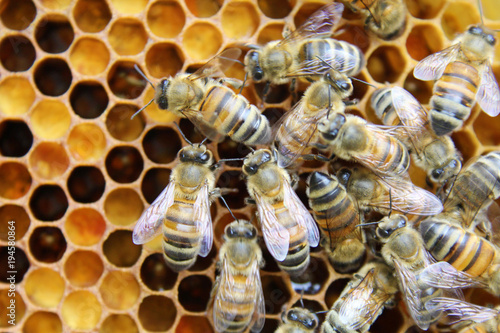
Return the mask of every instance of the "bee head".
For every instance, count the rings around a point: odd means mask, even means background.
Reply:
[[[306,310],[298,308],[291,308],[286,314],[286,321],[289,322],[296,322],[301,324],[306,328],[311,330],[315,329],[318,325],[318,319],[316,315]],[[281,319],[285,322],[285,320]]]
[[[225,230],[225,234],[226,238],[230,239],[243,238],[247,239],[252,240],[257,238],[257,230],[252,224],[247,221],[239,220],[241,221],[235,221],[226,226]]]
[[[403,228],[407,225],[407,217],[398,214],[391,217],[384,217],[380,222],[376,230],[376,234],[380,239],[385,240],[389,238],[396,230]]]
[[[469,34],[480,37],[488,44],[493,47],[496,43],[496,39],[494,36],[494,32],[480,26],[478,26],[474,25],[474,26],[469,27],[468,32]]]
[[[353,88],[351,79],[348,76],[333,69],[330,69],[325,75],[325,79],[333,88],[334,89],[340,93],[350,95],[352,92]]]
[[[256,174],[260,167],[265,164],[271,162],[275,161],[273,154],[270,150],[266,149],[261,149],[256,151],[249,154],[245,159],[243,163],[243,172],[247,175],[252,175]]]
[[[210,150],[209,151],[205,145],[196,145],[192,146],[188,146],[181,149],[178,154],[179,158],[181,162],[191,162],[204,165],[211,165],[213,162],[213,156]]]
[[[341,128],[345,124],[346,120],[345,114],[338,113],[329,119],[325,119],[318,124],[318,130],[323,138],[327,141],[334,141],[337,137]]]
[[[347,186],[352,174],[352,171],[348,168],[340,168],[342,169],[338,170],[337,175],[336,175],[339,182],[340,183],[345,186]]]
[[[168,110],[168,98],[167,91],[170,83],[170,79],[164,79],[160,81],[155,90],[155,99],[156,103],[160,109],[164,110]]]
[[[430,176],[431,181],[435,182],[436,183],[441,183],[447,180],[456,175],[457,175],[460,170],[462,165],[461,161],[457,158],[454,158],[449,161],[449,163],[441,168],[437,168],[432,170]]]
[[[264,73],[261,66],[260,61],[260,51],[258,50],[250,50],[246,55],[244,61],[246,67],[254,82],[258,82],[262,81],[264,77]]]

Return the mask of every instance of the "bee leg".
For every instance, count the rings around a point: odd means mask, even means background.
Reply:
[[[244,200],[245,204],[247,204],[256,205],[256,201],[253,199],[249,197],[246,197]]]
[[[226,83],[232,87],[236,89],[240,89],[243,88],[244,85],[242,81],[241,81],[237,79],[225,78],[220,80],[223,81],[220,83]]]
[[[304,154],[306,155],[301,155],[301,158],[305,160],[315,160],[323,162],[330,162],[336,157],[334,156],[330,157],[326,157],[318,154]]]
[[[310,145],[318,149],[323,151],[328,149],[328,145],[319,143],[311,143]]]
[[[271,82],[269,81],[267,81],[263,89],[263,99],[262,97],[263,102],[265,102],[267,98],[270,91]]]
[[[350,106],[355,105],[359,103],[359,99],[354,99],[350,100],[344,100],[343,102],[345,106]]]

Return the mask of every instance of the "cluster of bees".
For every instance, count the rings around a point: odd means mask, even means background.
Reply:
[[[500,256],[495,229],[495,201],[500,195],[500,152],[493,152],[473,160],[462,168],[462,159],[449,135],[461,127],[476,102],[490,117],[500,114],[500,91],[490,65],[495,43],[494,33],[481,25],[470,27],[448,48],[422,60],[413,73],[418,79],[435,81],[429,112],[405,89],[385,86],[372,93],[372,107],[384,125],[374,125],[348,112],[353,86],[351,80],[365,65],[364,55],[356,46],[330,37],[344,10],[344,3],[331,3],[318,10],[300,27],[281,40],[253,49],[246,54],[244,64],[247,75],[253,82],[267,82],[266,92],[270,85],[305,79],[311,83],[295,106],[272,128],[259,109],[236,92],[246,84],[224,76],[224,71],[237,62],[242,50],[236,48],[226,49],[193,74],[181,74],[162,80],[155,88],[156,94],[153,100],[160,108],[189,119],[206,138],[218,142],[226,137],[249,146],[261,146],[243,159],[242,169],[249,193],[248,204],[254,204],[266,246],[280,268],[292,276],[299,276],[308,269],[310,248],[322,244],[336,272],[355,273],[326,316],[320,332],[366,332],[385,307],[394,306],[396,293],[401,291],[409,313],[418,326],[425,331],[446,312],[454,318],[453,328],[462,331],[499,332],[500,310],[481,307],[464,301],[460,288],[481,287],[500,295]],[[211,202],[229,189],[215,188],[216,171],[222,160],[215,163],[212,153],[203,142],[194,144],[190,143],[178,152],[179,163],[172,171],[168,185],[140,218],[133,232],[135,244],[147,243],[162,229],[164,258],[174,272],[192,267],[198,255],[207,257],[213,244],[213,229],[210,211]],[[256,227],[251,222],[236,219],[225,228],[224,243],[219,251],[218,274],[212,293],[214,326],[218,332],[260,332],[264,324],[265,306],[259,270],[264,264]],[[394,39],[404,32],[407,12],[403,1],[391,0],[343,1],[352,10],[366,15],[366,28],[380,38]],[[310,213],[294,192],[295,172],[304,159],[353,162],[352,166],[339,168],[336,174],[312,172],[307,180]],[[313,332],[320,326],[317,315],[306,309],[296,307],[284,312],[278,332]],[[415,186],[408,175],[410,160],[427,172],[428,182],[438,188],[437,195]],[[366,263],[368,247],[375,258]]]

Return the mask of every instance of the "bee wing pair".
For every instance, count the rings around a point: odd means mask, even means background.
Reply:
[[[425,305],[428,310],[440,310],[447,311],[449,315],[457,318],[452,324],[460,322],[472,321],[476,323],[480,323],[497,318],[500,314],[498,310],[472,304],[463,300],[444,297],[436,297],[436,298],[429,300]]]
[[[447,262],[438,262],[427,267],[421,272],[420,277],[423,282],[431,286],[444,289],[465,288],[487,288],[488,285],[482,278],[473,276],[463,271],[458,270]]]
[[[162,223],[169,208],[174,204],[175,190],[176,182],[172,179],[167,186],[154,201],[146,211],[144,211],[133,230],[133,242],[136,244],[143,244],[151,240],[157,233]],[[196,230],[202,237],[199,255],[204,257],[207,256],[211,249],[213,241],[212,218],[211,219],[208,185],[204,184],[199,192],[193,208],[193,219],[195,222]]]
[[[463,52],[461,43],[457,43],[439,52],[433,54],[427,57],[418,63],[414,70],[414,75],[417,79],[424,80],[438,80],[444,72],[448,64],[456,59],[459,54]],[[500,90],[492,70],[491,66],[487,60],[483,65],[484,67],[481,73],[481,82],[476,97],[477,101],[484,112],[493,117],[498,115],[500,112]]]
[[[214,323],[215,327],[218,332],[224,332],[227,328],[227,323],[232,322],[237,314],[237,311],[224,311],[226,304],[239,304],[239,300],[235,298],[238,295],[245,294],[245,291],[239,290],[233,290],[235,278],[229,266],[229,258],[225,255],[222,261],[221,277],[214,301],[214,313],[223,313],[227,315],[223,316],[214,316]],[[251,329],[251,332],[260,332],[264,326],[265,318],[265,306],[263,293],[259,270],[258,261],[253,259],[251,266],[250,274],[247,277],[245,284],[245,289],[249,290],[254,289],[256,293],[256,299],[255,308],[253,316],[255,322]]]
[[[286,257],[289,247],[290,235],[288,231],[279,221],[275,213],[274,207],[256,193],[256,202],[259,215],[261,221],[264,239],[267,247],[271,255],[278,261],[283,261]],[[314,247],[319,244],[319,230],[314,220],[302,203],[287,180],[282,178],[282,183],[284,190],[284,206],[290,211],[290,216],[294,218],[300,228],[306,232],[308,239],[309,245]]]

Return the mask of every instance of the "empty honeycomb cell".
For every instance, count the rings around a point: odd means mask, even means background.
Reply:
[[[143,117],[135,117],[131,120],[131,116],[138,110],[137,106],[128,104],[118,104],[111,109],[107,115],[106,120],[106,125],[108,132],[115,138],[121,141],[132,141],[138,138],[144,129],[145,123]]]
[[[49,142],[42,142],[35,147],[29,157],[29,165],[30,171],[34,173],[38,177],[49,180],[55,179],[61,176],[67,169],[69,165],[69,158],[65,149],[61,144]]]
[[[124,18],[114,21],[108,33],[108,40],[111,46],[118,55],[136,55],[142,51],[148,40],[148,36],[141,21],[129,18]]]
[[[174,130],[168,127],[156,126],[147,132],[143,140],[143,147],[146,155],[152,162],[165,164],[170,163],[175,160],[178,152],[182,147],[178,136]]]
[[[271,86],[268,90],[266,95],[264,95],[267,83],[263,82],[261,83],[254,83],[254,88],[256,93],[260,100],[266,103],[271,104],[280,103],[286,101],[290,96],[290,84],[275,85],[271,85]]]
[[[31,127],[36,135],[43,139],[57,139],[63,136],[69,129],[71,122],[71,115],[65,104],[57,100],[52,100],[46,99],[39,102],[34,108],[31,113]]]
[[[360,101],[363,99],[367,92],[369,87],[365,82],[366,82],[368,81],[364,74],[362,73],[356,75],[357,80],[358,79],[362,81],[354,80],[352,80],[353,90],[352,95],[348,98],[352,100],[356,99]]]
[[[327,267],[328,264],[321,259],[311,255],[309,266],[305,272],[299,276],[291,278],[291,284],[293,289],[299,294],[308,294],[310,295],[317,294],[321,291],[325,284],[327,280],[329,275]]]
[[[73,69],[79,73],[85,75],[94,76],[103,72],[107,67],[110,60],[110,54],[105,44],[101,41],[94,38],[84,37],[76,41],[71,48],[69,59]]]
[[[103,251],[105,256],[110,263],[118,267],[131,267],[136,263],[140,256],[142,250],[142,246],[136,245],[132,241],[132,232],[127,230],[116,230],[110,234],[103,244]]]
[[[0,197],[13,200],[18,199],[26,195],[31,186],[32,180],[31,176],[28,170],[25,165],[17,162],[6,162],[0,165]]]
[[[192,275],[184,278],[180,283],[178,289],[178,301],[186,310],[194,312],[204,312],[207,307],[212,287],[212,282],[207,276],[201,275]]]
[[[37,10],[35,4],[30,0],[22,0],[18,1],[10,0],[5,0],[0,9],[0,19],[2,23],[7,29],[16,30],[23,30],[27,28],[32,22],[36,16]]]
[[[267,248],[267,247],[262,237],[259,241],[259,245],[262,251],[263,256],[265,263],[264,267],[260,270],[262,271],[269,272],[280,272],[280,269],[276,261],[272,256]]]
[[[0,123],[0,152],[3,156],[16,157],[21,157],[28,153],[32,146],[33,140],[33,136],[28,125],[23,121],[11,120],[7,120]]]
[[[140,175],[143,169],[144,162],[140,153],[136,148],[129,146],[118,146],[111,150],[106,157],[106,168],[109,176],[115,181],[119,183],[130,183],[135,181]]]
[[[497,129],[500,124],[500,117],[489,117],[486,113],[481,111],[476,119],[473,124],[474,130],[479,141],[484,145],[500,145],[500,133]]]
[[[95,285],[102,274],[104,269],[103,263],[98,254],[92,251],[79,250],[70,254],[64,264],[64,272],[67,279],[72,286],[84,288]]]
[[[10,289],[0,290],[0,328],[13,328],[12,324],[8,322],[12,320],[17,324],[22,321],[26,312],[26,305],[20,294],[16,291],[13,296]],[[14,303],[10,302],[14,301]]]
[[[367,68],[372,78],[378,82],[383,83],[388,82],[392,83],[398,80],[405,68],[406,62],[399,49],[393,46],[381,46],[373,52],[367,61]]]
[[[73,170],[68,178],[67,185],[69,193],[74,200],[81,203],[91,203],[99,200],[104,192],[105,186],[105,180],[101,171],[97,168],[93,166],[80,166]]]
[[[39,261],[47,263],[53,263],[59,261],[65,253],[67,246],[66,240],[60,229],[56,227],[39,227],[34,230],[29,239],[29,245],[31,254]]]
[[[182,69],[184,61],[184,56],[181,51],[175,44],[167,43],[156,43],[147,51],[145,60],[148,71],[153,77],[158,78],[173,77]],[[169,61],[165,61],[165,57],[169,59]]]
[[[482,147],[478,141],[478,133],[471,132],[467,130],[460,130],[462,131],[452,133],[452,138],[456,148],[461,152],[464,162],[475,156],[479,155],[479,149]]]
[[[403,325],[404,320],[398,307],[390,309],[386,307],[381,314],[370,327],[370,333],[394,333],[398,332]]]
[[[99,117],[104,112],[108,105],[109,99],[103,86],[98,81],[84,81],[76,83],[70,94],[70,101],[73,111],[82,118],[87,119],[91,119]]]
[[[74,33],[73,28],[65,15],[49,15],[38,21],[35,31],[35,38],[38,44],[43,51],[54,54],[63,52],[67,50],[71,44],[74,38]]]
[[[16,116],[24,114],[29,110],[35,99],[35,92],[32,87],[30,82],[24,78],[11,76],[13,77],[6,77],[0,84],[0,112],[8,116]]]
[[[279,326],[281,322],[279,320],[268,318],[266,318],[263,329],[262,329],[261,333],[274,333],[277,329]]]
[[[163,254],[159,253],[155,253],[147,257],[142,263],[140,273],[140,277],[143,283],[150,289],[154,291],[162,291],[169,290],[173,288],[176,282],[179,273],[173,271],[167,266],[163,257]]]
[[[30,225],[30,219],[24,208],[20,206],[13,204],[6,204],[0,207],[0,239],[5,241],[12,240],[12,235],[9,235],[9,231],[14,225],[15,231],[14,238],[16,241],[21,239],[27,231]],[[14,222],[14,224],[10,223],[8,222]]]
[[[105,305],[110,308],[116,310],[126,310],[132,307],[137,301],[140,295],[140,286],[133,274],[129,272],[115,271],[110,271],[104,278],[99,288],[99,291]]]
[[[285,109],[281,108],[267,108],[261,113],[269,120],[270,126],[272,126],[277,123],[282,116],[287,112]]]
[[[207,256],[205,257],[198,256],[197,261],[196,259],[195,264],[188,269],[191,272],[200,272],[205,270],[209,268],[217,259],[217,249],[214,245],[211,250]],[[216,205],[213,205],[212,204],[211,208],[212,212]],[[215,214],[212,213],[212,219],[214,219]]]
[[[92,161],[101,159],[104,156],[106,147],[106,138],[101,128],[95,124],[91,123],[85,123],[75,126],[71,131],[67,140],[70,153],[76,160],[83,161]]]
[[[216,14],[222,6],[224,0],[186,0],[185,3],[191,13],[197,17],[201,18],[205,18],[210,17]]]
[[[292,10],[295,5],[296,0],[257,0],[258,5],[263,14],[270,18],[278,19],[279,18],[283,18],[287,16]]]
[[[25,292],[30,301],[34,303],[37,306],[44,308],[54,308],[58,306],[63,296],[65,289],[65,283],[63,279],[59,274],[59,273],[49,268],[39,268],[30,272],[26,277]]]
[[[195,143],[199,143],[203,141],[206,137],[196,129],[192,123],[186,118],[180,118],[179,121],[179,126],[181,130],[184,135],[190,142]]]
[[[193,24],[185,29],[183,36],[183,49],[189,56],[195,60],[206,60],[212,57],[218,52],[222,45],[223,38],[220,31],[212,24],[205,22],[199,22]]]
[[[30,40],[23,35],[12,35],[4,38],[0,43],[0,61],[5,69],[12,72],[17,72],[26,71],[31,68],[36,58],[36,52],[33,45]]]
[[[119,98],[130,99],[134,99],[140,96],[144,89],[147,83],[137,71],[134,67],[134,63],[130,61],[117,61],[108,72],[108,84],[113,94]]]
[[[294,17],[294,24],[296,28],[300,27],[311,15],[324,5],[323,3],[315,2],[317,3],[312,2],[310,3],[304,3],[299,9],[296,13]]]
[[[261,275],[262,286],[264,294],[266,314],[279,314],[284,304],[290,300],[290,294],[288,290],[287,285],[283,280],[283,276],[273,275]]]
[[[231,209],[237,209],[245,207],[245,203],[244,198],[246,195],[246,182],[241,178],[242,172],[233,170],[228,170],[220,175],[217,181],[216,186],[222,189],[230,189],[234,191],[224,196],[226,201],[228,205]],[[238,195],[231,195],[231,193],[238,193]],[[223,205],[223,202],[219,202]]]
[[[92,208],[84,207],[86,208],[79,208],[72,211],[68,216],[64,224],[65,232],[70,242],[76,245],[87,246],[91,246],[99,242],[103,235],[106,229],[106,222],[99,212]]]
[[[85,32],[92,33],[98,32],[104,29],[107,25],[111,19],[112,15],[110,10],[105,0],[79,0],[76,4],[73,9],[73,14],[76,24],[81,30]]]
[[[58,10],[62,10],[67,8],[70,5],[71,1],[72,0],[40,0],[40,3],[45,7],[48,9]]]
[[[169,298],[157,295],[152,295],[144,298],[140,304],[138,314],[139,320],[143,328],[150,331],[165,331],[171,328],[175,320],[177,312],[174,302]]]
[[[249,38],[254,34],[260,23],[259,15],[254,5],[248,2],[231,2],[226,5],[222,12],[221,23],[225,36],[231,38]]]
[[[214,332],[213,329],[208,320],[205,316],[190,316],[186,315],[181,317],[175,331],[177,333],[192,333],[203,332],[207,333]]]
[[[37,64],[34,73],[34,80],[37,87],[41,93],[47,96],[60,96],[67,92],[72,82],[72,73],[65,60],[57,58],[46,58]]]
[[[75,291],[66,296],[62,304],[61,311],[62,318],[64,323],[69,326],[70,329],[75,330],[90,330],[95,328],[100,319],[102,312],[102,307],[98,299],[92,292],[84,290],[78,290],[80,291]]]
[[[139,195],[135,190],[127,188],[118,188],[108,194],[104,202],[104,210],[107,220],[113,224],[119,226],[127,226],[136,222],[141,215],[144,208],[142,201]]]
[[[168,184],[170,180],[170,175],[171,171],[169,169],[159,168],[150,168],[146,173],[142,181],[141,188],[142,193],[145,199],[148,203],[152,203],[157,197],[165,188]]]
[[[413,75],[413,70],[408,75],[404,83],[403,88],[409,92],[422,104],[427,104],[432,96],[432,92],[434,83],[433,81],[423,81],[416,79]]]
[[[224,159],[243,158],[247,156],[251,151],[246,145],[236,142],[228,138],[224,141],[218,144],[217,149],[220,159]],[[232,167],[241,167],[241,161],[228,161],[223,164]]]
[[[269,42],[276,40],[281,40],[283,37],[282,33],[285,26],[281,23],[270,23],[262,28],[259,33],[257,39],[257,43],[260,45],[264,45],[268,43]]]
[[[420,0],[416,1],[414,0],[406,1],[406,3],[409,13],[413,16],[417,18],[424,19],[431,19],[437,16],[440,12],[444,6],[446,2],[445,0]]]
[[[68,207],[68,201],[63,189],[57,185],[50,185],[42,185],[35,189],[30,198],[29,206],[34,216],[41,221],[54,221],[63,217]]]
[[[2,271],[0,271],[0,282],[7,283],[11,284],[12,281],[8,279],[13,277],[15,277],[15,284],[21,283],[23,279],[30,266],[30,263],[25,253],[21,248],[17,247],[8,246],[0,247],[0,262],[4,264]],[[12,262],[14,266],[12,269]],[[13,256],[14,260],[11,260]],[[14,287],[9,289],[15,289]]]
[[[439,31],[432,25],[418,25],[413,27],[413,28],[408,36],[406,43],[406,48],[410,56],[414,59],[418,61],[422,60],[429,55],[437,52],[443,49],[443,44],[441,39],[436,37],[439,36]]]
[[[327,289],[325,295],[325,303],[328,308],[330,310],[333,304],[339,297],[341,293],[350,280],[349,278],[341,278],[343,279],[338,279],[331,283],[329,287]]]
[[[179,3],[175,1],[158,1],[153,4],[150,7],[147,14],[147,24],[152,32],[159,37],[166,38],[175,38],[182,30],[186,20],[185,14]]]
[[[52,312],[42,311],[38,311],[31,314],[26,320],[23,326],[23,333],[44,333],[48,332],[55,333],[62,333],[62,324],[61,320],[57,314]]]
[[[441,21],[441,25],[442,29],[446,36],[449,40],[453,40],[458,34],[462,33],[466,30],[468,26],[472,24],[476,24],[480,21],[480,17],[477,9],[477,5],[475,6],[470,3],[468,3],[457,1],[449,2],[442,16]]]
[[[141,12],[146,8],[148,1],[149,0],[139,0],[135,1],[123,0],[111,0],[112,7],[119,12],[123,14],[137,14]]]
[[[130,315],[126,314],[112,314],[105,319],[101,325],[99,332],[102,333],[139,333],[138,327],[134,320]]]

